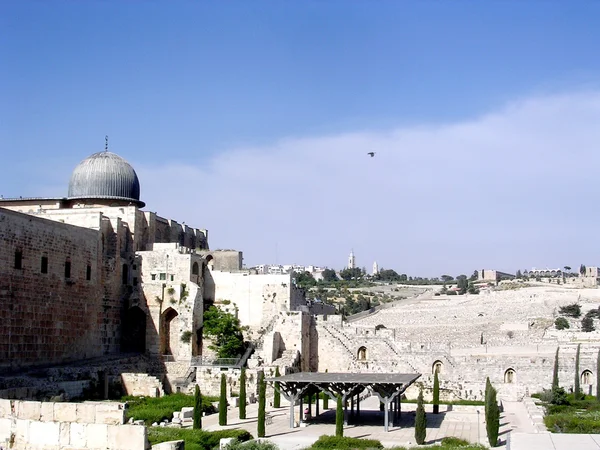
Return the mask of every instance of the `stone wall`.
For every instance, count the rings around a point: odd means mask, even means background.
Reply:
[[[124,425],[124,405],[120,403],[104,402],[62,403],[4,400],[0,399],[0,444],[15,450],[57,450],[65,448],[127,450],[144,450],[149,447],[147,440],[147,432],[144,426]]]
[[[102,355],[106,348],[102,344],[105,315],[102,298],[102,253],[101,232],[0,209],[0,309],[2,316],[0,323],[0,368],[16,369],[20,367],[64,362],[70,360],[89,358]],[[109,350],[116,350],[112,345]]]

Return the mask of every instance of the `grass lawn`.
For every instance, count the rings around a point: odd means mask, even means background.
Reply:
[[[583,399],[575,399],[572,393],[567,396],[567,404],[557,405],[546,403],[546,415],[544,418],[544,422],[549,431],[556,433],[569,433],[596,434],[600,433],[600,403],[592,396],[587,396]]]
[[[159,423],[165,419],[172,420],[174,411],[179,411],[184,407],[194,407],[194,396],[178,393],[155,398],[151,397],[140,397],[126,396],[121,399],[122,402],[127,402],[126,419],[143,420],[148,427],[155,422]],[[210,414],[217,412],[215,408],[212,404],[213,401],[218,401],[218,397],[203,396],[202,400],[203,413]]]

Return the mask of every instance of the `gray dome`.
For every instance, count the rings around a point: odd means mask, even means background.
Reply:
[[[126,160],[111,152],[105,151],[93,154],[81,162],[74,170],[70,179],[68,193],[68,199],[97,199],[118,200],[132,202],[143,208],[144,203],[140,201],[140,184],[136,173],[132,167]]]

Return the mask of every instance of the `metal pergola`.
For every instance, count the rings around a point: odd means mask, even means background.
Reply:
[[[388,432],[390,424],[390,406],[392,407],[393,419],[399,418],[400,408],[400,398],[402,393],[419,378],[422,374],[368,373],[334,373],[301,372],[274,378],[269,378],[265,380],[273,385],[290,403],[290,428],[294,428],[294,405],[300,399],[300,414],[302,414],[302,398],[322,392],[329,396],[332,400],[337,401],[337,395],[341,396],[344,407],[344,422],[348,423],[347,399],[351,400],[351,411],[354,412],[354,400],[356,396],[357,413],[360,414],[360,394],[368,388],[377,396],[384,406],[384,430]],[[317,416],[318,414],[318,401],[317,403]],[[274,383],[278,383],[278,387]]]

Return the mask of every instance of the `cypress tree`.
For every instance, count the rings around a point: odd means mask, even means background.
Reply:
[[[266,433],[265,428],[265,420],[266,398],[266,383],[264,380],[264,371],[259,372],[259,377],[258,381],[259,385],[259,399],[258,414],[257,433],[258,437],[265,437]]]
[[[559,373],[558,375],[559,367],[559,347],[557,347],[554,364],[553,375],[552,386],[552,390],[558,389],[559,385]]]
[[[225,374],[221,374],[220,396],[219,403],[219,425],[222,426],[227,425],[227,406],[226,383],[226,379]]]
[[[423,404],[423,391],[421,390],[418,397],[418,401],[417,406],[415,420],[415,439],[418,445],[422,445],[425,443],[426,435],[427,420],[425,410]]]
[[[336,437],[343,437],[344,412],[343,410],[342,399],[341,395],[337,395],[336,419]]]
[[[246,394],[246,375],[245,368],[242,367],[240,377],[240,382],[239,405],[239,419],[246,419],[246,401],[247,403]]]
[[[486,379],[485,395],[484,412],[485,416],[485,420],[487,421],[489,416],[489,411],[490,399],[489,399],[492,387],[488,376]]]
[[[193,423],[193,429],[202,429],[202,398],[199,386],[196,384],[195,388],[194,399]]]
[[[596,390],[596,401],[600,403],[600,350],[598,351],[597,360],[597,371]]]
[[[439,384],[438,371],[435,371],[434,375],[433,394],[433,413],[438,415],[439,411]]]
[[[280,408],[281,399],[281,395],[279,390],[280,386],[279,382],[275,382],[274,385],[274,395],[273,406],[276,408]],[[275,377],[279,377],[280,375],[279,368],[277,365],[275,373]]]
[[[579,399],[581,397],[580,380],[579,374],[580,358],[580,348],[581,344],[578,344],[576,353],[575,366],[574,387],[574,391],[575,399]]]
[[[329,395],[325,394],[324,393],[323,404],[323,409],[325,410],[329,409],[328,405],[329,399]],[[329,372],[328,371],[326,368],[325,373]]]
[[[486,399],[486,429],[488,437],[488,441],[491,447],[496,447],[498,442],[500,419],[500,413],[497,401],[497,394],[495,388],[490,387],[489,393]]]

